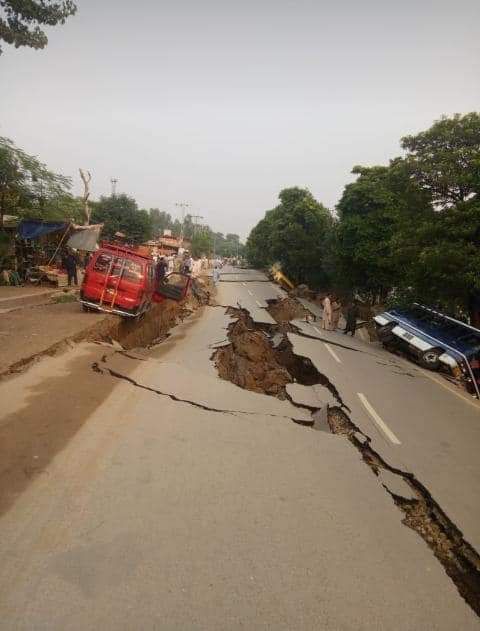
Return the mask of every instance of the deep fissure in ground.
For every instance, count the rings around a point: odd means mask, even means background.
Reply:
[[[303,305],[296,308],[290,297],[285,301],[270,301],[269,312],[276,321],[276,325],[259,324],[254,322],[247,311],[240,309],[227,309],[234,318],[228,329],[230,344],[217,349],[212,356],[220,377],[234,383],[240,387],[284,399],[288,397],[294,406],[301,407],[287,395],[286,385],[295,382],[305,385],[321,385],[327,388],[339,404],[328,409],[326,417],[331,432],[345,437],[360,453],[363,460],[380,480],[383,471],[401,479],[411,491],[411,497],[404,497],[390,490],[385,482],[381,483],[403,515],[402,523],[416,532],[426,543],[456,586],[460,594],[472,609],[480,616],[480,557],[476,550],[464,540],[461,532],[445,513],[424,486],[410,473],[392,467],[372,448],[370,438],[363,433],[350,418],[338,392],[326,375],[321,374],[308,358],[296,356],[286,335],[289,331],[301,334],[289,320],[305,315]],[[319,408],[309,408],[314,412],[318,412]],[[315,424],[315,415],[311,424]]]

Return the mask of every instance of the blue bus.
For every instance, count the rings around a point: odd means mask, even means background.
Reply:
[[[374,317],[379,340],[388,348],[400,348],[415,356],[421,365],[431,370],[437,370],[442,367],[446,369],[456,378],[463,382],[469,392],[480,399],[480,330],[426,306],[415,302],[411,307],[391,309]]]

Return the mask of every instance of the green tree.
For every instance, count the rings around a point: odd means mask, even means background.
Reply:
[[[273,217],[275,210],[266,211],[265,217],[260,221],[256,225],[251,231],[247,239],[246,246],[246,255],[248,260],[251,265],[258,268],[262,268],[266,267],[274,262],[273,256],[271,251],[273,227]]]
[[[103,223],[102,235],[107,239],[112,239],[117,231],[124,233],[129,241],[135,244],[141,243],[150,239],[152,235],[152,226],[150,214],[145,210],[139,210],[136,201],[132,198],[123,194],[117,196],[101,197],[99,202],[94,205],[92,212],[92,223]]]
[[[152,225],[152,232],[153,236],[157,238],[162,236],[165,229],[172,229],[173,223],[171,215],[165,211],[161,211],[157,208],[150,208],[149,213]]]
[[[337,207],[339,220],[334,229],[334,239],[328,244],[333,250],[333,273],[335,285],[341,287],[359,291],[373,300],[377,299],[384,300],[390,291],[401,283],[406,261],[400,262],[401,257],[393,243],[393,236],[405,228],[409,230],[420,223],[425,217],[431,217],[433,212],[431,206],[428,192],[422,191],[416,183],[412,181],[404,161],[397,159],[391,162],[390,166],[354,167],[352,172],[358,176],[356,181],[347,185]],[[414,234],[408,256],[417,256],[417,243]],[[402,254],[405,259],[408,253],[402,250]]]
[[[213,237],[211,231],[203,229],[204,230],[197,230],[192,238],[191,249],[192,254],[194,257],[209,256],[213,249]]]
[[[444,117],[435,123],[427,130],[416,135],[407,136],[402,139],[402,147],[408,152],[406,160],[411,174],[421,187],[427,190],[431,195],[436,208],[445,208],[463,202],[480,193],[480,113],[473,112],[464,115],[456,114],[452,118]]]
[[[44,49],[49,40],[41,27],[48,26],[54,26],[59,23],[64,24],[67,18],[75,13],[77,9],[76,4],[71,0],[52,1],[48,0],[0,0],[0,4],[3,14],[0,18],[0,39],[16,47],[27,46],[36,49]],[[3,50],[0,46],[0,55]]]
[[[266,265],[279,261],[283,270],[294,282],[301,283],[305,282],[312,286],[323,287],[328,286],[328,278],[324,267],[325,241],[334,221],[328,209],[316,200],[308,190],[294,187],[282,190],[279,196],[280,204],[272,210],[267,212],[263,220],[252,230],[247,241],[247,256],[253,265]]]
[[[45,219],[50,218],[49,211],[61,200],[71,200],[69,193],[71,182],[69,178],[51,171],[34,156],[28,154],[19,148],[8,138],[0,137],[0,229],[3,225],[3,218],[5,214],[16,214],[33,216]],[[62,219],[67,215],[63,214]]]

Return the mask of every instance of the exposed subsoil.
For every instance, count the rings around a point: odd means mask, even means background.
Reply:
[[[292,320],[306,318],[312,314],[300,303],[291,297],[279,300],[272,300],[268,301],[269,306],[268,306],[267,310],[276,322],[279,323],[289,322]]]
[[[300,316],[302,310],[294,307],[292,298],[280,301],[272,301],[269,311],[279,325],[256,325],[245,311],[229,310],[237,319],[230,325],[228,335],[230,344],[219,349],[212,356],[220,376],[243,388],[260,392],[283,399],[287,397],[285,386],[289,383],[297,382],[306,385],[320,384],[329,389],[339,404],[327,410],[326,418],[331,432],[345,437],[360,453],[364,461],[378,478],[397,506],[404,514],[403,523],[414,531],[424,540],[456,586],[460,594],[473,610],[480,616],[480,555],[464,540],[461,532],[434,500],[428,490],[412,474],[391,467],[371,446],[371,439],[361,432],[350,417],[335,386],[315,368],[308,358],[295,356],[285,333],[293,328],[289,321]],[[383,470],[405,485],[411,492],[407,498],[389,489],[388,484],[382,481]],[[311,407],[314,419],[319,409]],[[290,399],[294,405],[300,406]]]
[[[286,399],[285,385],[294,381],[289,373],[280,363],[277,358],[277,353],[269,341],[268,336],[264,331],[254,329],[252,322],[244,312],[239,312],[239,318],[229,328],[229,337],[231,343],[218,349],[214,354],[215,363],[220,377],[248,390],[274,395],[281,399]]]

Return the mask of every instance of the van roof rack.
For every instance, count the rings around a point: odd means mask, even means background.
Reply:
[[[145,259],[151,259],[151,256],[149,254],[145,254],[135,248],[135,246],[131,246],[119,244],[119,245],[107,242],[102,242],[100,247],[109,250],[118,254],[124,254],[131,255]]]

